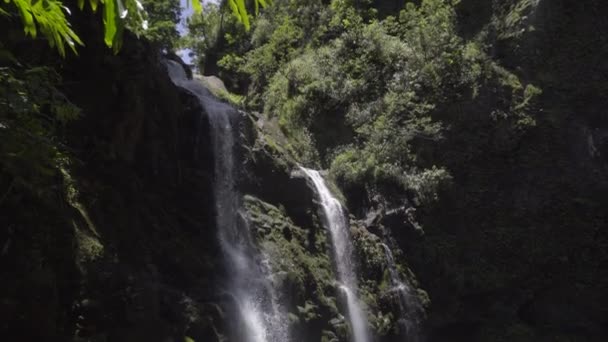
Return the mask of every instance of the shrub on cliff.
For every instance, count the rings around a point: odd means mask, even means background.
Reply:
[[[266,26],[263,43],[247,54],[247,65],[256,66],[247,70],[254,80],[265,79],[255,83],[255,94],[261,86],[265,91],[262,101],[267,117],[277,117],[281,127],[304,162],[329,166],[339,182],[348,186],[359,186],[376,193],[411,193],[415,202],[426,202],[435,199],[437,188],[450,179],[447,171],[420,156],[444,136],[446,108],[455,102],[477,102],[481,93],[491,91],[500,99],[487,114],[487,119],[520,134],[535,124],[530,113],[539,90],[531,85],[524,85],[516,75],[502,67],[485,54],[484,36],[466,43],[458,34],[455,9],[457,1],[425,0],[418,5],[409,3],[399,12],[380,19],[372,3],[335,0],[318,15],[315,28],[306,26],[294,16],[282,17],[292,32],[303,32],[288,47],[278,44],[288,30],[275,23],[273,32]]]

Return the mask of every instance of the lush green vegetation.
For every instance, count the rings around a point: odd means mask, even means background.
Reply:
[[[177,24],[180,20],[181,14],[182,14],[179,1],[171,0],[143,0],[143,6],[148,17],[147,29],[143,33],[147,39],[158,44],[163,48],[170,50],[172,50],[180,35],[177,29]]]
[[[85,45],[70,22],[71,15],[87,17],[89,9],[94,15],[100,11],[104,36],[100,37],[115,53],[119,52],[122,45],[124,30],[128,29],[137,35],[143,35],[159,47],[172,50],[180,37],[175,25],[180,21],[181,12],[179,0],[148,0],[141,3],[137,0],[79,0],[75,3],[57,0],[10,0],[0,3],[0,23],[9,30],[19,26],[18,19],[23,29],[23,36],[8,34],[0,39],[0,138],[3,142],[0,148],[1,171],[10,181],[8,190],[0,195],[2,199],[18,186],[23,186],[35,193],[42,193],[56,186],[58,168],[67,162],[69,154],[63,146],[63,129],[68,122],[77,118],[79,111],[58,88],[61,78],[52,65],[36,66],[29,63],[21,64],[20,58],[14,54],[12,49],[18,42],[40,37],[46,39],[51,48],[55,49],[61,57],[66,57],[66,49],[78,54],[78,48]],[[261,0],[248,2],[249,12],[244,0],[232,0],[221,3],[233,10],[231,17],[233,25],[244,32],[249,26],[248,12],[259,13],[258,6],[266,6],[268,2]],[[200,0],[190,1],[196,16],[202,12]],[[209,12],[213,13],[214,7],[210,4]],[[71,9],[67,6],[77,6]]]
[[[438,187],[451,179],[447,171],[422,157],[426,148],[441,140],[446,127],[441,118],[441,109],[457,101],[475,101],[482,88],[494,87],[504,103],[488,115],[499,124],[504,123],[513,129],[523,132],[536,123],[529,111],[540,91],[532,85],[523,84],[518,77],[487,56],[483,34],[470,41],[464,41],[457,33],[455,7],[459,1],[425,0],[418,5],[410,2],[398,12],[381,12],[372,1],[333,0],[329,5],[322,1],[278,1],[252,23],[252,32],[237,29],[232,21],[224,21],[221,8],[216,8],[191,23],[191,34],[186,43],[193,49],[201,69],[221,74],[233,91],[242,91],[248,94],[247,104],[251,109],[263,111],[267,118],[277,120],[284,134],[288,136],[291,150],[301,161],[331,168],[333,175],[345,186],[364,186],[369,193],[398,194],[394,200],[402,203],[405,189],[414,195],[414,201],[420,203],[435,200]]]
[[[84,11],[86,3],[94,13],[101,8],[104,27],[104,42],[118,52],[122,44],[122,35],[125,28],[137,34],[145,33],[147,37],[162,44],[166,47],[171,47],[178,37],[176,26],[181,14],[178,0],[146,1],[142,4],[139,0],[77,0],[77,8]],[[76,52],[76,46],[84,44],[72,28],[67,16],[71,15],[71,9],[60,0],[5,0],[0,9],[0,16],[9,17],[19,17],[22,22],[25,34],[35,39],[39,33],[47,39],[51,47],[55,47],[61,55],[65,55],[65,46]],[[224,0],[221,4],[230,8],[234,16],[248,31],[250,26],[248,7],[249,3],[244,0]],[[202,2],[198,0],[189,0],[195,14],[200,14],[202,10]],[[255,14],[259,13],[259,6],[267,7],[267,0],[254,0],[250,2],[255,8]]]
[[[606,89],[605,36],[595,33],[606,30],[605,1],[593,0],[584,5],[565,0],[458,1],[454,0],[329,0],[221,1],[217,4],[192,0],[196,14],[186,20],[191,35],[181,38],[175,26],[182,14],[177,0],[0,0],[0,225],[0,259],[6,280],[0,289],[0,316],[8,318],[0,332],[7,336],[32,335],[21,340],[128,341],[151,340],[223,341],[234,325],[233,316],[224,310],[223,282],[217,280],[224,270],[215,233],[213,153],[199,101],[173,87],[156,55],[188,47],[200,73],[219,76],[229,91],[216,79],[200,79],[220,99],[246,108],[250,118],[239,126],[239,189],[249,195],[243,199],[258,246],[266,251],[282,295],[290,296],[289,321],[306,342],[347,340],[348,328],[342,316],[324,231],[310,189],[295,171],[298,163],[328,170],[332,190],[348,207],[360,275],[359,293],[369,310],[369,323],[380,338],[391,342],[399,322],[389,294],[392,286],[381,241],[392,247],[401,277],[429,291],[415,291],[428,310],[428,342],[454,338],[470,341],[605,341],[607,239],[606,234],[608,128],[602,96]]]

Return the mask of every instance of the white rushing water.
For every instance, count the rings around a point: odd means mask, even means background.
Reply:
[[[419,340],[419,316],[420,304],[417,298],[412,292],[411,288],[406,282],[402,281],[397,270],[392,252],[388,245],[381,243],[386,256],[391,283],[391,291],[395,291],[397,296],[397,303],[399,307],[401,315],[398,321],[400,327],[408,342],[415,342]]]
[[[301,169],[313,183],[315,187],[324,213],[326,226],[330,233],[336,268],[338,281],[340,284],[340,289],[345,293],[348,316],[352,330],[353,342],[366,342],[370,341],[367,326],[367,321],[360,302],[356,296],[357,282],[353,254],[353,249],[348,222],[343,209],[340,203],[331,193],[324,180],[318,171],[304,168]]]
[[[271,270],[264,258],[258,252],[253,241],[246,215],[241,214],[240,195],[236,188],[234,158],[234,134],[230,118],[236,115],[236,109],[218,100],[199,82],[187,79],[186,74],[182,66],[172,61],[167,61],[167,67],[173,83],[182,88],[187,90],[197,97],[207,114],[210,126],[211,141],[214,152],[214,188],[216,219],[219,241],[226,258],[226,265],[229,272],[230,282],[228,291],[233,297],[239,317],[232,322],[241,321],[239,328],[231,324],[231,332],[238,342],[289,342],[284,316],[277,300],[277,296],[271,283]]]

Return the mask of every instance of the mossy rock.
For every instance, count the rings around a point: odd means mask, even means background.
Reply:
[[[326,231],[316,225],[304,228],[295,225],[284,210],[249,195],[244,197],[244,203],[255,232],[255,238],[262,252],[268,256],[278,292],[284,295],[287,309],[290,313],[290,321],[300,329],[305,330],[307,326],[316,326],[325,322],[324,328],[332,330],[330,326],[325,326],[330,319],[337,317],[339,313],[335,296],[336,290],[334,283],[335,278],[331,262],[329,258]]]

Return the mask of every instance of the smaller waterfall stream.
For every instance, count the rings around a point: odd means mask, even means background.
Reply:
[[[324,180],[318,171],[304,168],[301,168],[306,175],[313,183],[317,191],[324,214],[326,222],[326,226],[330,233],[336,268],[338,281],[340,284],[340,289],[344,292],[346,299],[346,303],[354,342],[366,342],[370,341],[367,329],[367,321],[364,312],[358,299],[355,294],[357,287],[357,280],[353,261],[352,244],[348,222],[343,209],[340,203],[331,193]]]
[[[397,269],[392,252],[388,245],[381,243],[386,256],[391,283],[391,291],[395,291],[398,298],[397,302],[401,315],[399,321],[399,325],[408,342],[415,342],[419,340],[418,326],[419,322],[417,316],[420,309],[420,303],[412,292],[411,288],[407,283],[402,281]]]
[[[238,342],[289,342],[286,323],[271,281],[271,270],[263,255],[258,252],[253,239],[247,216],[241,210],[240,195],[237,190],[235,178],[236,174],[234,155],[235,141],[230,118],[235,115],[236,109],[218,100],[199,82],[187,79],[186,74],[182,66],[172,61],[167,61],[167,69],[174,84],[189,91],[198,98],[208,116],[215,163],[214,175],[215,173],[214,186],[216,221],[219,241],[225,256],[226,267],[228,271],[230,283],[227,290],[233,298],[238,317],[234,317],[230,325],[235,327],[229,331]],[[240,326],[233,323],[241,321]]]

